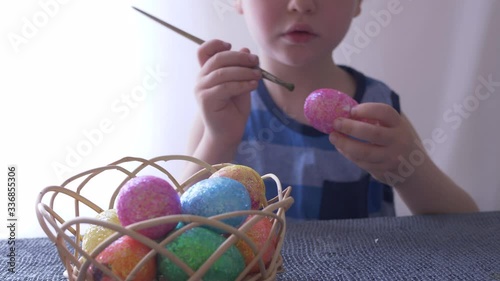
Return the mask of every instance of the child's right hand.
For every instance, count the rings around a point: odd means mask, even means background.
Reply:
[[[246,122],[250,112],[250,92],[257,88],[258,81],[262,76],[261,72],[258,68],[258,56],[251,54],[247,48],[238,51],[230,51],[232,45],[219,40],[211,40],[202,44],[198,51],[198,58],[201,68],[195,89],[196,98],[201,107],[204,126],[204,134],[208,134],[213,140],[217,140],[220,144],[234,145],[240,142],[244,131]]]

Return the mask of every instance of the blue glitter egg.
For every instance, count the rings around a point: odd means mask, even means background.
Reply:
[[[243,184],[233,179],[224,177],[217,177],[203,180],[190,187],[181,197],[181,205],[183,214],[188,214],[208,217],[235,211],[246,210],[250,210],[251,206],[251,200],[248,192]],[[246,218],[246,216],[235,216],[221,221],[236,228],[240,226]],[[221,234],[226,233],[221,229],[216,229],[211,226],[211,229]]]

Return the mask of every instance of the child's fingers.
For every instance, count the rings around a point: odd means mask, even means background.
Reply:
[[[238,96],[249,93],[253,90],[257,88],[258,84],[259,83],[255,80],[251,81],[234,81],[221,84],[214,85],[213,87],[203,89],[200,93],[199,99],[207,101],[225,101],[226,104],[230,99]]]
[[[262,76],[261,70],[249,68],[237,66],[230,66],[215,70],[204,76],[203,78],[212,83],[217,84],[232,81],[259,80]]]
[[[220,85],[223,87],[228,88],[226,84],[234,82],[244,82],[257,81],[261,79],[261,71],[255,69],[243,67],[235,66],[231,66],[217,69],[211,72],[204,76],[201,76],[199,80],[199,85],[198,85],[200,89],[207,88],[211,88]]]
[[[203,66],[206,62],[209,59],[216,54],[220,52],[227,51],[231,49],[231,44],[220,40],[215,39],[213,40],[207,41],[202,44],[199,48],[197,53],[200,66]]]
[[[232,103],[231,101],[235,101],[247,98],[249,99],[250,95],[247,94],[258,87],[258,82],[254,80],[255,81],[246,81],[230,82],[222,84],[214,85],[213,87],[200,89],[197,93],[197,98],[199,102],[203,105],[205,112],[218,112],[222,110]]]
[[[401,118],[400,114],[391,106],[383,103],[362,103],[352,108],[351,113],[351,118],[361,120],[365,119],[376,120],[380,125],[388,127],[395,127],[399,125]]]
[[[336,147],[336,149],[349,159],[355,163],[366,162],[374,164],[383,162],[386,157],[386,153],[383,147],[374,145],[369,143],[361,142],[350,137],[337,132],[334,132],[329,135],[330,142]]]
[[[221,52],[214,55],[207,60],[200,73],[202,75],[206,75],[214,71],[225,67],[234,66],[239,66],[249,68],[256,68],[258,65],[258,58],[256,55],[244,52]]]
[[[386,127],[372,124],[362,121],[344,118],[337,118],[334,122],[334,127],[336,131],[355,138],[361,140],[377,145],[382,146],[388,146],[392,144],[394,140],[393,133],[393,129]]]

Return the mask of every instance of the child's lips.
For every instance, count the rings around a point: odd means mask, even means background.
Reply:
[[[306,43],[314,39],[314,38],[318,36],[312,33],[301,31],[293,31],[284,34],[284,38],[288,41],[292,43]]]
[[[292,43],[306,43],[312,40],[319,35],[315,34],[312,29],[309,25],[305,24],[295,24],[284,33],[283,36],[286,40]]]

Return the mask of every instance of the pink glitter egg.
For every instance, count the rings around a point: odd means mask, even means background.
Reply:
[[[326,134],[329,134],[336,130],[333,129],[334,120],[340,117],[349,118],[352,107],[358,104],[355,100],[346,94],[333,89],[325,89],[316,90],[309,94],[305,101],[304,108],[304,115],[313,127]]]
[[[118,195],[116,206],[118,218],[123,226],[127,226],[134,223],[163,216],[181,214],[181,209],[180,198],[176,190],[166,181],[160,178],[153,176],[138,176],[128,181],[121,189]],[[157,239],[163,237],[176,227],[176,223],[164,224],[138,230],[138,232],[152,239]]]

